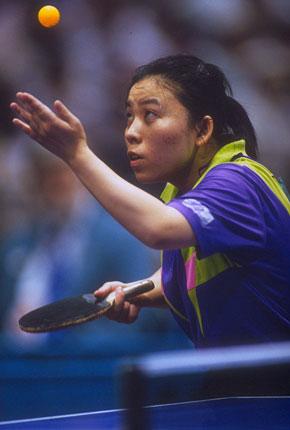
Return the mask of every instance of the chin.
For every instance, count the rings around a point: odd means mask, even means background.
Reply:
[[[162,178],[154,176],[151,176],[147,174],[138,173],[134,172],[135,176],[136,179],[138,183],[146,185],[155,184],[166,182]]]

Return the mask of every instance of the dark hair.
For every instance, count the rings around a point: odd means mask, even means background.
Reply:
[[[223,72],[217,66],[204,62],[195,56],[180,54],[159,59],[137,68],[131,80],[130,88],[136,83],[147,77],[154,76],[159,76],[164,79],[174,91],[177,98],[186,108],[190,114],[190,118],[195,124],[206,115],[210,115],[213,119],[214,123],[214,130],[213,135],[219,144],[223,145],[233,140],[245,138],[247,154],[253,158],[257,158],[257,141],[254,128],[244,108],[232,96],[232,90],[230,85]]]

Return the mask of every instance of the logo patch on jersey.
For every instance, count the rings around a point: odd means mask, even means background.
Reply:
[[[194,199],[183,199],[182,204],[193,211],[199,218],[203,227],[204,227],[210,223],[214,220],[214,218],[209,209],[198,201]]]

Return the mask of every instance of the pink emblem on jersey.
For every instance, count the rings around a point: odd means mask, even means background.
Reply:
[[[195,288],[196,284],[196,255],[194,252],[185,263],[186,279],[187,290],[191,290],[191,289]]]

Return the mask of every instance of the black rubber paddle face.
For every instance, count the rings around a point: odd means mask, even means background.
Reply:
[[[49,304],[34,310],[24,315],[19,321],[19,326],[23,331],[31,333],[38,333],[51,331],[90,321],[96,319],[103,314],[111,307],[111,303],[105,300],[98,301],[93,294],[85,294],[83,295],[65,299]]]

